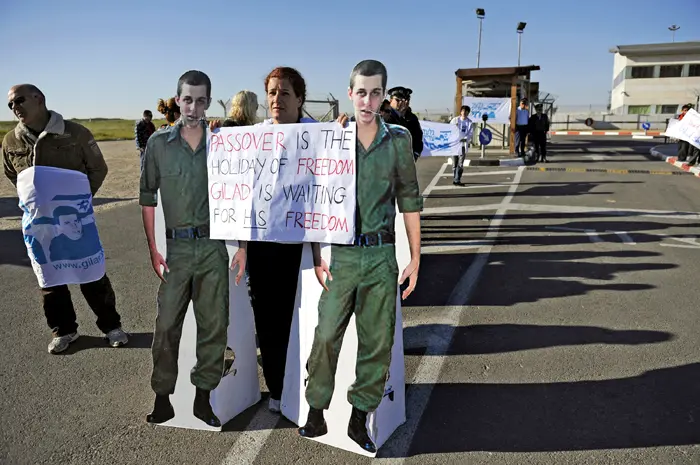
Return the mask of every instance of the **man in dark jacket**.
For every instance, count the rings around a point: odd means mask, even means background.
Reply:
[[[420,157],[423,149],[423,132],[417,117],[411,110],[409,106],[412,90],[401,86],[392,88],[388,92],[392,112],[385,122],[392,124],[397,124],[403,126],[410,132],[412,140],[412,148],[415,161]]]
[[[547,135],[550,125],[548,116],[542,112],[542,104],[536,104],[535,107],[536,113],[529,118],[529,132],[533,140],[535,152],[535,161],[541,161],[548,162],[547,157],[547,151],[546,147],[547,143]]]
[[[91,132],[84,126],[69,120],[64,120],[60,114],[47,108],[45,95],[33,84],[20,84],[12,87],[8,93],[8,106],[19,120],[18,125],[6,134],[2,142],[2,156],[5,175],[16,188],[18,175],[31,166],[46,166],[82,172],[87,176],[93,196],[97,193],[109,171],[101,151]],[[53,334],[53,338],[48,347],[49,353],[56,354],[64,351],[79,337],[77,319],[68,285],[41,288],[43,308],[47,323]],[[128,341],[128,337],[121,327],[121,318],[116,309],[115,292],[106,273],[97,281],[81,284],[80,289],[97,319],[97,325],[112,347],[124,346]]]

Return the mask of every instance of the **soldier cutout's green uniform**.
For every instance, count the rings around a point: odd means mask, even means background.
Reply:
[[[159,395],[174,394],[178,370],[177,363],[183,322],[190,300],[192,300],[197,327],[196,355],[197,362],[191,373],[191,383],[201,389],[209,391],[218,386],[224,370],[224,354],[227,347],[227,329],[229,321],[229,280],[228,255],[224,241],[208,239],[209,216],[206,135],[194,152],[179,133],[183,122],[161,129],[151,136],[147,144],[140,184],[140,206],[157,206],[157,193],[160,188],[167,238],[167,262],[169,271],[163,275],[167,282],[161,282],[158,294],[158,311],[152,348],[153,368],[151,383],[154,392]]]
[[[382,399],[390,363],[396,320],[396,303],[399,272],[395,254],[394,238],[396,205],[401,213],[422,211],[423,203],[417,180],[410,133],[403,127],[385,123],[377,117],[378,130],[374,140],[367,151],[357,140],[356,209],[356,233],[359,237],[355,245],[331,245],[330,271],[334,280],[327,281],[328,291],[324,291],[319,302],[319,318],[308,363],[309,376],[306,391],[306,399],[311,408],[328,410],[333,393],[336,368],[344,334],[352,314],[355,314],[358,339],[358,351],[356,365],[356,379],[348,393],[348,401],[359,410],[369,412],[376,410]]]

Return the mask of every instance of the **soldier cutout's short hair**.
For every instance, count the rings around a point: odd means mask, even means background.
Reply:
[[[387,71],[384,64],[376,60],[363,60],[356,65],[353,69],[350,76],[350,88],[354,88],[355,81],[355,77],[359,75],[364,76],[372,76],[380,74],[382,77],[382,89],[386,89],[387,79]]]
[[[191,86],[195,86],[206,85],[207,93],[207,98],[211,98],[211,82],[209,77],[204,73],[200,71],[196,70],[190,70],[183,74],[178,81],[177,90],[177,96],[179,97],[181,94],[183,84],[187,84]]]

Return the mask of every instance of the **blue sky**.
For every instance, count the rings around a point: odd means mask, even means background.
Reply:
[[[675,41],[700,40],[700,0],[676,0],[660,3],[654,0],[566,0],[430,1],[414,2],[387,0],[340,2],[314,0],[220,1],[173,1],[3,0],[0,7],[0,39],[5,45],[0,73],[0,87],[4,93],[15,83],[32,82],[46,93],[49,107],[68,117],[123,117],[137,120],[145,107],[156,113],[156,99],[174,96],[178,77],[188,69],[202,69],[213,79],[213,98],[226,100],[241,89],[253,90],[264,101],[263,79],[272,68],[281,64],[297,68],[306,79],[310,98],[322,98],[330,93],[340,100],[343,112],[352,109],[347,98],[348,75],[355,63],[368,57],[383,61],[389,70],[389,87],[401,85],[413,88],[412,106],[415,111],[452,108],[455,69],[476,67],[478,24],[474,11],[478,6],[486,9],[482,36],[481,67],[512,66],[517,65],[517,22],[527,22],[522,45],[521,63],[541,65],[541,71],[533,73],[542,90],[557,95],[560,105],[605,105],[612,80],[612,55],[607,50],[619,44],[671,42],[670,24],[681,25]],[[4,106],[0,120],[10,120],[13,114]],[[215,102],[208,114],[220,115],[222,110]]]

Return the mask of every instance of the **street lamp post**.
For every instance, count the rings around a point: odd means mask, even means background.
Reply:
[[[675,33],[679,28],[680,30],[680,26],[676,26],[675,24],[667,28],[671,31],[672,31],[672,42],[675,42]]]
[[[477,8],[476,11],[477,18],[479,19],[479,34],[478,39],[477,62],[477,68],[479,68],[480,62],[481,37],[482,33],[482,25],[483,19],[485,16],[485,10],[481,8]]]
[[[521,40],[522,34],[526,26],[526,22],[519,22],[517,27],[518,39],[518,67],[520,67],[521,61]]]

